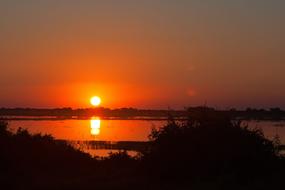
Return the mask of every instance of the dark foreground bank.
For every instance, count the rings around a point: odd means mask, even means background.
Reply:
[[[280,155],[279,149],[278,138],[273,141],[267,140],[260,130],[250,130],[222,114],[205,110],[198,114],[194,115],[184,122],[176,122],[170,118],[167,124],[159,130],[154,130],[150,135],[150,146],[134,159],[123,152],[112,154],[105,159],[92,158],[88,155],[73,148],[63,142],[55,141],[51,136],[41,135],[30,135],[26,130],[20,130],[14,135],[7,130],[7,123],[0,122],[0,189],[274,189],[282,186],[285,178],[285,162],[284,157]]]

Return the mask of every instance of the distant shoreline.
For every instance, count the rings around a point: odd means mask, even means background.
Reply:
[[[17,117],[11,116],[0,116],[0,120],[18,120],[23,121],[21,120],[27,121],[31,120],[38,121],[48,121],[69,120],[89,120],[93,118],[94,117],[72,117],[68,118],[64,117],[48,117],[44,116],[30,117],[22,116],[24,117],[18,116]],[[152,120],[161,121],[165,121],[169,118],[165,117],[166,118],[151,117],[128,117],[130,118],[122,117],[104,117],[98,116],[100,119],[101,120],[147,120],[145,121],[149,120],[154,121]],[[186,118],[175,118],[175,120],[186,120]],[[97,116],[93,116],[96,117],[98,117]]]
[[[0,120],[11,121],[53,121],[72,120],[88,120],[92,119],[92,117],[88,117],[72,118],[52,117],[44,117],[46,116],[40,117],[42,116],[34,117],[28,117],[30,118],[24,117],[14,117],[4,116],[6,117],[0,116]],[[127,118],[115,117],[117,118],[111,117],[99,117],[101,121],[102,120],[125,120],[144,121],[166,121],[169,119],[167,118],[159,118],[155,117],[141,118]],[[273,121],[271,122],[278,121],[285,121],[285,118],[277,119],[265,119],[267,118],[259,119],[252,119],[240,118],[240,120],[247,121]],[[187,120],[187,118],[173,118],[177,121],[183,121]]]
[[[185,120],[188,116],[194,115],[203,114],[204,111],[208,111],[212,112],[216,114],[222,114],[234,119],[249,120],[258,120],[279,121],[285,120],[285,111],[278,108],[272,108],[268,110],[262,109],[258,109],[248,108],[245,110],[238,110],[234,109],[226,110],[215,110],[214,108],[204,107],[191,107],[186,110],[147,110],[132,108],[128,108],[112,109],[100,107],[98,108],[91,108],[79,109],[65,108],[45,109],[23,108],[0,108],[0,119],[5,120],[88,120],[94,117],[98,117],[102,120],[166,120],[171,117],[177,120]]]

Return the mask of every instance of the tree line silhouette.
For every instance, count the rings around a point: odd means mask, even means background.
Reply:
[[[87,119],[93,116],[97,116],[111,118],[113,117],[123,119],[135,119],[135,117],[143,117],[160,118],[164,119],[168,117],[169,114],[178,119],[185,119],[188,115],[189,111],[194,112],[199,112],[206,108],[203,106],[196,107],[191,107],[186,110],[155,110],[147,109],[125,108],[111,109],[102,107],[96,108],[75,109],[69,108],[40,109],[30,108],[0,108],[0,116],[31,116],[35,117],[46,116],[55,117],[55,119],[70,119],[74,117],[81,119]],[[234,108],[227,110],[216,110],[212,108],[207,107],[207,109],[212,111],[233,117],[245,120],[285,120],[285,111],[279,108],[262,109],[248,108],[244,110],[238,110]]]

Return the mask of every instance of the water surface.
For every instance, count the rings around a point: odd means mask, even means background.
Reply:
[[[38,120],[13,120],[9,121],[9,129],[15,132],[20,127],[27,130],[33,134],[39,133],[52,135],[55,139],[73,141],[109,141],[113,142],[120,141],[149,141],[148,137],[152,129],[161,127],[167,122],[162,120],[149,120],[151,119],[143,120],[109,120],[101,119],[97,117],[94,117],[89,120],[78,120],[74,119],[66,120],[46,120],[42,119]],[[250,128],[261,128],[267,138],[271,139],[277,135],[279,136],[282,144],[285,144],[285,121],[244,121],[243,124],[247,124]],[[83,150],[93,155],[105,156],[111,150],[95,150],[87,147]],[[77,147],[81,147],[83,146],[77,143]],[[130,153],[134,155],[134,151]]]

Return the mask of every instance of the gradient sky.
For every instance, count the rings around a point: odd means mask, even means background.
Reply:
[[[285,108],[285,0],[139,0],[0,0],[0,107],[89,107],[89,98],[93,95],[102,96],[103,106],[112,108],[121,107],[160,108],[182,108],[186,106],[207,104],[218,108],[243,107],[272,107],[277,106]]]

